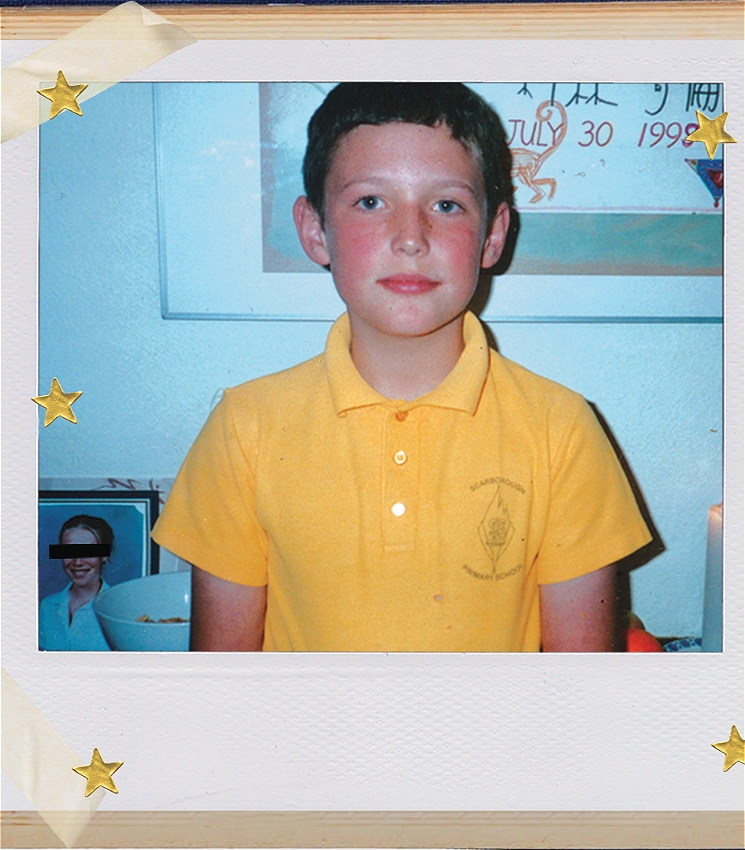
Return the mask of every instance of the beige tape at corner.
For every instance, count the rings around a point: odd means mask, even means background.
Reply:
[[[61,69],[70,85],[85,83],[88,87],[77,100],[81,103],[129,76],[145,68],[172,53],[197,41],[186,31],[131,0],[96,18],[29,56],[2,70],[2,142],[13,139],[49,119],[50,102],[36,93],[39,88],[53,86]]]
[[[2,669],[2,767],[65,845],[72,848],[106,793],[101,787],[85,798],[85,779],[71,769],[89,763],[90,757],[81,759],[67,744],[40,711],[4,669]]]

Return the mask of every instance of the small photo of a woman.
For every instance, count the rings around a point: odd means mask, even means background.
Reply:
[[[110,649],[92,607],[92,602],[100,591],[108,587],[103,576],[103,569],[110,556],[92,555],[83,552],[72,557],[61,558],[62,569],[70,581],[64,589],[42,599],[39,616],[39,648],[45,650],[106,651]],[[62,525],[59,535],[60,546],[73,546],[106,545],[113,551],[114,534],[109,524],[102,518],[85,515],[79,515],[71,518]]]
[[[112,586],[159,572],[159,553],[149,534],[159,510],[159,494],[155,491],[100,492],[86,491],[43,490],[39,492],[38,539],[38,649],[46,651],[111,651],[93,606],[97,596]]]

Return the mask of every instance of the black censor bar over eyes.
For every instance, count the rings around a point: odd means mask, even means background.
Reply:
[[[78,557],[106,557],[110,556],[111,548],[111,544],[81,544],[49,545],[49,559],[72,559]]]

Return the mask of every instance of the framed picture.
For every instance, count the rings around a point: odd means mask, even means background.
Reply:
[[[74,798],[86,817],[73,842],[106,847],[184,846],[633,847],[709,848],[742,845],[743,764],[722,771],[724,756],[711,745],[726,740],[734,723],[743,733],[743,582],[739,518],[743,509],[742,283],[743,279],[743,24],[740,4],[680,2],[656,12],[657,4],[498,4],[432,9],[359,5],[348,9],[175,7],[161,14],[190,30],[198,42],[126,77],[129,82],[83,102],[83,116],[66,114],[3,144],[3,668],[70,751],[63,773],[88,761],[95,746],[105,762],[123,762],[115,777],[119,793]],[[223,388],[311,357],[323,349],[333,292],[312,321],[290,321],[292,294],[269,321],[205,321],[220,292],[198,303],[160,266],[172,224],[159,231],[152,88],[196,84],[328,83],[340,79],[446,79],[541,88],[556,82],[585,96],[612,84],[644,87],[642,110],[657,111],[667,85],[683,94],[682,115],[638,117],[631,144],[653,163],[681,154],[681,172],[708,206],[695,227],[722,226],[722,272],[715,258],[695,266],[707,274],[668,276],[654,293],[629,288],[631,311],[617,310],[616,322],[524,321],[564,313],[567,292],[537,273],[539,314],[525,317],[525,291],[511,292],[514,321],[496,322],[500,347],[510,356],[598,401],[645,492],[655,492],[651,508],[669,551],[632,577],[632,591],[646,613],[681,636],[694,635],[702,624],[708,507],[725,499],[723,642],[722,652],[577,654],[491,653],[115,653],[69,657],[36,651],[38,480],[121,476],[143,481],[172,477]],[[59,847],[59,819],[37,800],[51,769],[47,747],[27,747],[18,774],[40,778],[30,792],[3,773],[3,842],[20,846]],[[725,196],[715,210],[713,190],[685,158],[704,159],[703,150],[683,149],[688,85],[718,85],[734,139],[722,154]],[[91,7],[77,10],[3,10],[3,63],[14,63],[102,13]],[[47,390],[54,375],[66,392],[83,391],[74,408],[78,421],[41,426],[32,398]],[[42,183],[46,139],[65,134],[70,144],[54,179]],[[246,194],[253,247],[266,238],[265,201],[255,188]],[[611,146],[605,115],[594,124],[593,154]],[[94,147],[107,137],[108,156],[97,158],[83,142],[95,119]],[[565,186],[582,180],[544,167],[542,174]],[[263,255],[255,288],[286,272],[265,271]],[[4,734],[22,726],[23,718],[3,718]],[[577,288],[603,303],[605,288]],[[612,275],[605,275],[609,290],[625,294]],[[530,150],[530,126],[516,139]],[[660,175],[646,167],[651,192]]]
[[[519,231],[517,246],[508,267],[481,284],[479,315],[486,322],[646,322],[721,323],[722,225],[722,159],[704,160],[688,137],[696,128],[696,109],[715,113],[724,100],[721,83],[512,83],[469,83],[500,114],[512,153]],[[332,321],[345,309],[324,270],[306,258],[291,222],[293,202],[303,193],[302,168],[307,123],[334,82],[141,83],[142,93],[111,92],[107,97],[152,104],[157,197],[161,302],[163,318],[185,320]],[[45,125],[45,167],[42,184],[55,180],[54,164],[70,135]],[[260,215],[246,215],[247,204],[260,197]],[[219,208],[223,216],[203,214]]]
[[[113,539],[105,568],[105,582],[111,585],[159,572],[159,547],[149,536],[159,512],[159,494],[155,491],[106,492],[94,491],[39,491],[39,531],[38,535],[39,557],[39,603],[46,596],[60,591],[69,581],[60,567],[60,557],[53,557],[53,547],[61,543],[60,536],[62,527],[71,527],[71,521],[81,517],[93,517],[102,521],[110,528]]]

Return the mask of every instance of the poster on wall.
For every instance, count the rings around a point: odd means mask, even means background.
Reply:
[[[486,319],[564,318],[577,314],[577,306],[563,296],[568,282],[580,275],[587,289],[597,291],[595,299],[585,299],[587,314],[611,317],[721,315],[723,160],[710,160],[687,138],[697,127],[696,110],[718,111],[725,100],[721,83],[514,83],[471,84],[500,114],[512,156],[512,175],[520,224],[516,250],[507,271],[515,291],[536,294],[544,309],[538,314],[529,301],[495,289],[482,314]],[[307,122],[334,83],[165,83],[152,86],[160,231],[162,309],[165,318],[333,319],[343,307],[332,289],[318,282],[325,271],[305,257],[292,225],[292,204],[303,191],[301,174]],[[260,203],[261,216],[248,215],[246,210]],[[658,295],[654,305],[646,295],[652,287]]]

